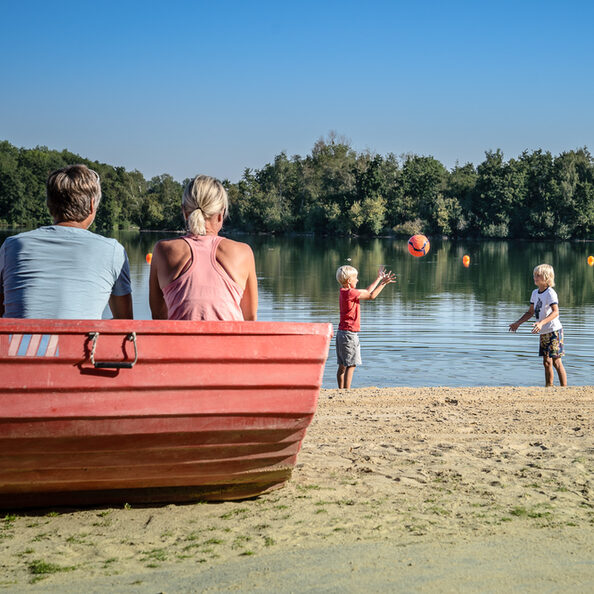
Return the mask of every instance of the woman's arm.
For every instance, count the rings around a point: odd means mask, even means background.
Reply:
[[[247,260],[248,275],[244,291],[240,305],[243,315],[245,321],[254,321],[257,319],[258,297],[258,293],[257,280],[255,266],[255,261],[252,250],[248,245],[249,253]]]
[[[149,284],[149,303],[153,319],[168,319],[168,312],[161,287],[159,281],[159,265],[163,266],[163,256],[160,243],[157,243],[154,248],[150,271]]]
[[[243,296],[239,305],[243,314],[243,319],[247,321],[254,321],[258,319],[258,283],[256,279],[256,271],[254,267],[253,274],[249,275]]]

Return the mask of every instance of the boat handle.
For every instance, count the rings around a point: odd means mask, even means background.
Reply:
[[[136,339],[136,333],[132,332],[127,335],[126,340],[133,342],[135,358],[134,361],[124,361],[120,362],[114,361],[95,361],[94,357],[97,344],[100,333],[98,332],[89,332],[89,338],[93,340],[91,350],[90,359],[95,368],[110,368],[117,369],[126,368],[128,369],[133,367],[136,363],[138,359],[138,355]]]

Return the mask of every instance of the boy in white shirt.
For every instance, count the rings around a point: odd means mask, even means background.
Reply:
[[[537,321],[533,324],[532,333],[540,335],[539,355],[543,357],[543,363],[545,370],[545,383],[547,387],[553,386],[554,374],[553,367],[557,372],[561,387],[567,385],[567,377],[562,361],[564,353],[563,334],[563,328],[559,318],[558,298],[554,288],[554,268],[546,263],[535,267],[533,273],[534,282],[538,288],[532,292],[529,310],[520,318],[509,326],[509,330],[515,332],[519,326],[534,315]]]

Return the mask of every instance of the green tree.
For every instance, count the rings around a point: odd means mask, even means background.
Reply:
[[[517,168],[514,162],[504,163],[503,154],[499,149],[494,152],[490,151],[486,152],[486,158],[477,168],[477,180],[471,200],[472,207],[471,228],[476,234],[488,237],[506,238],[511,236],[510,223],[514,210],[521,205],[523,198],[523,178],[521,169]]]
[[[320,139],[314,145],[311,156],[306,157],[303,169],[304,183],[303,200],[301,206],[306,231],[324,231],[332,221],[345,233],[352,232],[352,225],[348,213],[356,198],[356,178],[355,174],[356,154],[345,139],[341,139],[332,134],[326,139]],[[338,206],[342,215],[339,219],[329,220],[323,204],[334,204]]]
[[[472,194],[477,182],[477,173],[473,164],[468,163],[463,166],[456,165],[448,176],[446,188],[444,194],[444,198],[451,201],[449,210],[448,221],[451,235],[456,236],[461,236],[468,232],[470,215],[472,207]]]
[[[425,222],[426,233],[439,232],[439,208],[438,199],[445,190],[447,181],[447,171],[441,163],[432,157],[409,155],[405,158],[402,170],[403,198],[402,205],[406,210],[400,215],[405,219],[400,222],[411,221],[418,218]]]
[[[144,229],[177,230],[183,229],[185,225],[183,217],[181,204],[183,192],[183,185],[177,182],[168,174],[153,177],[147,185],[147,192],[141,208],[141,217],[140,226]]]
[[[516,200],[510,209],[511,236],[518,237],[526,237],[538,239],[553,238],[555,234],[556,219],[553,204],[552,191],[553,159],[551,153],[538,150],[531,153],[524,151],[517,161],[510,162],[522,180],[522,188],[515,196],[521,196],[521,200]]]
[[[229,193],[230,213],[226,228],[260,232],[298,231],[339,235],[352,233],[378,235],[390,229],[399,234],[424,233],[453,236],[551,238],[591,238],[594,231],[594,162],[587,148],[565,152],[555,158],[548,151],[523,152],[518,158],[505,161],[500,150],[486,152],[484,161],[475,168],[472,164],[456,165],[450,172],[433,157],[407,155],[399,159],[390,153],[385,157],[370,152],[356,153],[347,140],[331,133],[315,142],[310,155],[288,157],[283,151],[260,170],[246,169],[238,183],[223,182]],[[184,224],[181,212],[182,185],[166,174],[145,181],[140,172],[91,161],[68,151],[54,151],[47,148],[19,149],[5,141],[0,143],[0,225],[35,226],[52,222],[46,207],[46,179],[51,170],[82,162],[97,171],[101,178],[103,198],[96,220],[96,227],[105,229],[126,228],[134,224],[146,229],[182,229]]]
[[[22,203],[24,199],[25,189],[20,177],[19,166],[19,151],[9,143],[5,141],[0,143],[0,223],[5,224],[16,224],[15,215],[13,208],[15,204]]]
[[[555,224],[554,235],[560,239],[579,238],[591,238],[594,232],[594,163],[589,152],[585,148],[577,151],[564,152],[554,160],[554,172],[551,184],[551,208],[554,213]]]

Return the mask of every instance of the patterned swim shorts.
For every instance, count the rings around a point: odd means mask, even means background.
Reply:
[[[564,356],[563,328],[559,330],[540,335],[540,339],[539,356],[547,356],[550,358],[558,358]]]

